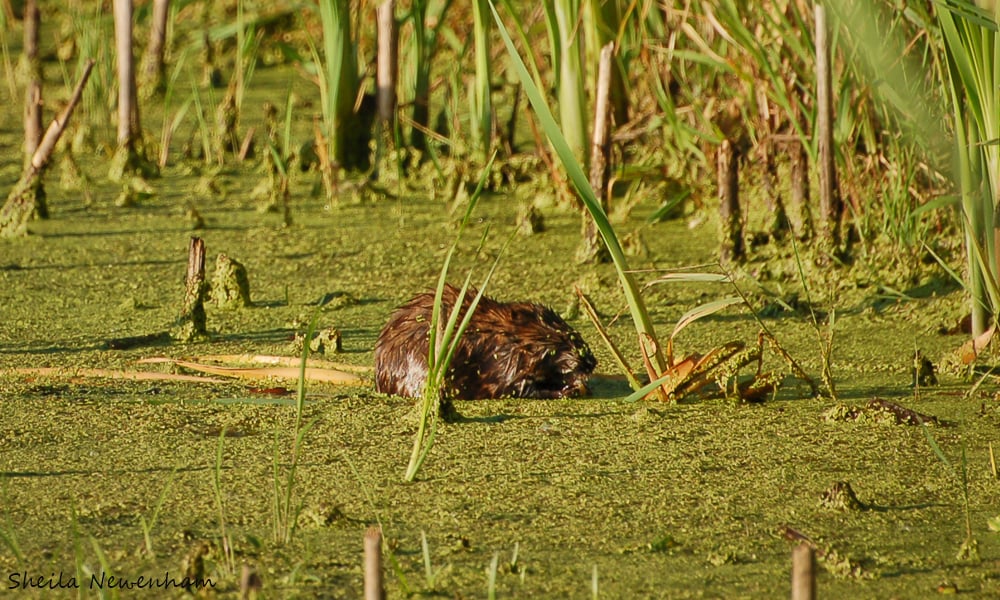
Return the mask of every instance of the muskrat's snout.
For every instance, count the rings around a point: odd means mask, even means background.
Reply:
[[[584,397],[590,395],[591,391],[589,385],[589,374],[576,374],[575,376],[568,379],[566,387],[563,388],[564,397],[573,398]]]

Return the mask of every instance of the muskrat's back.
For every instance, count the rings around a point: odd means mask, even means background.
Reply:
[[[540,304],[520,302],[504,303],[483,295],[457,348],[445,381],[444,396],[457,399],[517,397],[522,398],[564,398],[587,394],[587,382],[597,363],[589,348],[580,335],[552,310]],[[394,312],[380,334],[375,347],[376,390],[385,393],[408,397],[420,397],[427,375],[428,336],[435,294],[429,292],[420,294]],[[442,319],[447,319],[458,298],[459,290],[449,284],[444,289]],[[470,289],[462,302],[463,315],[477,292]]]

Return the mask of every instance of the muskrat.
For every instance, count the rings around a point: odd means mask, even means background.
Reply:
[[[442,396],[451,399],[521,398],[568,398],[588,394],[587,381],[598,363],[583,338],[554,311],[540,304],[524,302],[500,302],[483,295],[459,343],[446,376]],[[376,389],[380,392],[413,398],[421,396],[428,371],[428,336],[435,293],[426,292],[418,295],[394,312],[380,334],[375,346]],[[461,291],[450,284],[445,286],[442,299],[442,319],[447,319]],[[462,302],[462,315],[478,292],[470,288]]]

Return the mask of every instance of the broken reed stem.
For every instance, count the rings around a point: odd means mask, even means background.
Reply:
[[[394,13],[395,4],[394,0],[386,0],[377,7],[377,42],[378,46],[376,78],[377,112],[379,120],[384,124],[393,124],[396,107],[396,84],[398,59],[397,54],[398,49],[395,18]]]
[[[84,66],[83,72],[66,107],[53,119],[34,151],[32,155],[26,171],[22,177],[22,182],[28,183],[38,175],[47,163],[57,143],[68,124],[70,117],[82,98],[82,94],[95,63],[94,59],[90,59]]]
[[[52,122],[34,152],[22,176],[8,196],[6,201],[0,210],[0,238],[20,237],[26,234],[26,224],[37,204],[37,195],[33,192],[36,188],[35,183],[46,165],[76,106],[79,102],[95,62],[92,58],[86,64],[82,75],[67,105]]]
[[[832,68],[830,62],[830,48],[825,8],[817,3],[815,10],[816,73],[817,79],[817,105],[816,134],[818,138],[818,146],[820,201],[821,241],[826,251],[832,252],[838,247],[840,239],[839,225],[842,203],[839,195],[833,141],[833,119]]]
[[[381,549],[382,535],[380,526],[370,526],[366,531],[364,537],[364,600],[383,600],[385,596],[384,591]]]
[[[192,237],[189,244],[189,256],[186,280],[186,284],[189,288],[199,280],[204,280],[205,264],[205,254],[204,243],[202,239],[197,237]]]
[[[82,94],[95,63],[95,59],[90,59],[86,63],[82,74],[67,105],[50,124],[31,158],[29,169],[36,173],[42,169],[50,157],[60,137],[64,131],[75,108],[80,101]]]
[[[237,157],[240,162],[247,160],[253,153],[254,147],[254,143],[255,127],[249,127],[239,147]]]
[[[815,550],[809,542],[802,542],[793,549],[792,556],[792,579],[791,600],[815,600],[816,596],[815,563]]]
[[[327,196],[331,203],[336,202],[337,194],[338,184],[331,158],[328,152],[327,138],[325,137],[318,115],[313,121],[314,145],[318,160],[323,183]]]
[[[189,245],[188,264],[185,285],[185,293],[180,317],[172,334],[175,340],[186,342],[207,335],[206,318],[204,303],[207,290],[205,279],[205,248],[204,241],[198,237],[191,237]]]

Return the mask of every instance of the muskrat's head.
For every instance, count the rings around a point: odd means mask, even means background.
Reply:
[[[536,366],[531,386],[542,392],[541,395],[557,398],[579,397],[589,393],[588,381],[597,364],[597,360],[580,334],[565,322],[558,314],[546,307],[536,305],[539,315],[539,329],[534,333],[540,337],[534,342],[543,346],[543,353]]]

